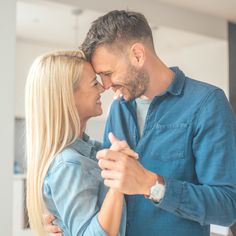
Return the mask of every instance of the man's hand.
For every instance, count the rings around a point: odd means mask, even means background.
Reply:
[[[117,140],[114,136],[109,135],[109,138],[112,144],[111,148],[102,150],[97,153],[97,157],[99,166],[102,170],[101,175],[104,179],[104,184],[109,187],[116,189],[121,192],[127,194],[140,194],[149,195],[151,186],[153,186],[157,180],[163,181],[162,177],[155,174],[144,168],[137,160],[137,158],[129,158],[134,156],[134,151],[130,149],[128,145],[125,141],[121,141]]]
[[[139,157],[138,153],[135,152],[131,149],[130,148],[127,142],[126,141],[122,141],[118,139],[111,133],[109,133],[108,136],[110,141],[112,145],[111,144],[110,150],[122,152],[124,154],[125,154],[130,157],[136,159],[140,158]]]
[[[58,225],[54,225],[53,222],[53,220],[56,218],[52,215],[44,215],[43,218],[43,222],[45,230],[50,236],[63,236],[63,235],[62,231]]]

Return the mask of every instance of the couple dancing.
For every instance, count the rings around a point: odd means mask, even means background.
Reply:
[[[210,224],[230,225],[236,220],[236,118],[222,90],[214,86],[190,79],[177,67],[169,68],[159,59],[155,52],[151,30],[145,17],[140,13],[125,11],[112,11],[97,19],[92,25],[82,45],[82,51],[58,51],[42,55],[35,60],[29,72],[26,85],[26,129],[28,168],[27,179],[27,205],[31,227],[37,235],[44,235],[46,231],[52,235],[72,236],[77,235],[101,235],[140,236],[147,235],[210,236]],[[108,88],[113,89],[117,98],[112,104],[105,129],[103,144],[89,139],[85,132],[87,121],[91,118],[102,114],[100,96]],[[102,85],[97,81],[96,74],[101,75]],[[44,219],[44,213],[53,214]]]

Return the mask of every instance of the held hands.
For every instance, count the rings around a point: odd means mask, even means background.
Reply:
[[[109,187],[117,190],[125,194],[130,194],[128,195],[136,194],[140,194],[149,195],[151,186],[153,186],[157,180],[158,176],[144,168],[137,160],[139,155],[132,150],[131,150],[126,141],[121,141],[117,139],[114,135],[110,133],[109,135],[109,139],[112,145],[109,149],[103,149],[97,153],[98,165],[102,170],[101,175],[104,179],[104,184]]]
[[[110,149],[106,149],[102,150],[97,153],[98,164],[102,170],[101,175],[104,179],[104,184],[109,187],[115,190],[125,194],[139,194],[150,195],[150,187],[154,185],[156,181],[160,177],[144,168],[138,161],[138,154],[131,149],[128,145],[126,141],[121,141],[116,138],[111,132],[109,135],[109,139],[112,145],[111,145]],[[63,233],[58,225],[53,225],[53,220],[56,218],[52,215],[45,215],[43,222],[46,232],[51,236],[63,236]]]

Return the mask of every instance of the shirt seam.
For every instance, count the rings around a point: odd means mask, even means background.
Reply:
[[[197,133],[196,132],[196,123],[197,125],[200,118],[200,115],[202,110],[205,106],[208,101],[208,100],[212,95],[214,93],[217,91],[221,91],[221,89],[217,88],[215,88],[209,92],[202,100],[199,105],[199,107],[197,113],[193,122],[193,130],[194,130],[193,134]]]

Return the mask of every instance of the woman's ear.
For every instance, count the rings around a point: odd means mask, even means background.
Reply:
[[[143,44],[139,43],[136,43],[131,46],[130,55],[130,59],[132,64],[137,67],[142,67],[145,61],[145,48]]]

